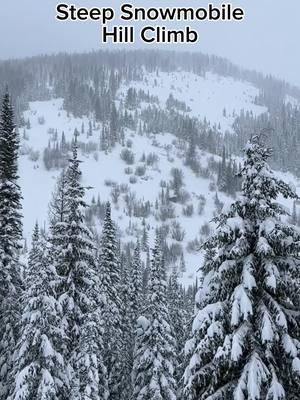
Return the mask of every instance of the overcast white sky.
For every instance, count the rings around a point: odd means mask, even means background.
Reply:
[[[200,33],[200,42],[196,45],[186,45],[176,46],[177,49],[184,49],[194,51],[200,50],[204,52],[227,57],[232,61],[242,66],[278,76],[300,86],[300,54],[299,50],[300,28],[300,0],[233,0],[232,4],[245,8],[246,18],[243,22],[209,23],[198,22],[194,25]],[[63,51],[85,51],[100,48],[99,22],[62,23],[55,20],[55,8],[59,0],[0,0],[0,59],[21,57]],[[139,6],[192,6],[196,7],[207,6],[209,0],[171,0],[167,1],[147,0],[128,1],[123,1]],[[78,6],[97,7],[111,6],[118,10],[121,2],[116,0],[76,0],[70,1],[64,0],[63,3],[74,3]],[[222,1],[215,1],[219,5]],[[106,49],[113,46],[106,45]],[[172,48],[166,44],[165,48]]]

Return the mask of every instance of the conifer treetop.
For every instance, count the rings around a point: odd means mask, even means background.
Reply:
[[[241,172],[243,180],[241,197],[215,219],[218,225],[216,232],[203,246],[206,251],[205,261],[203,267],[204,276],[202,286],[196,296],[197,313],[194,319],[191,338],[186,345],[186,352],[189,361],[185,373],[185,397],[190,400],[221,400],[229,398],[236,400],[274,400],[293,399],[300,390],[300,370],[299,366],[300,352],[299,332],[300,328],[300,297],[299,293],[300,279],[300,230],[285,222],[287,211],[276,201],[279,195],[288,198],[297,199],[297,195],[289,185],[277,178],[268,165],[267,160],[271,153],[270,149],[265,147],[258,136],[253,136],[245,148],[245,159]]]

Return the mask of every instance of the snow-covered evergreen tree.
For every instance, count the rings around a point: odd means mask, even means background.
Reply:
[[[61,307],[57,300],[56,292],[59,282],[59,278],[49,256],[49,251],[39,237],[37,224],[34,231],[32,248],[29,255],[29,270],[26,276],[26,290],[23,298],[22,334],[18,343],[14,369],[15,380],[12,393],[9,398],[13,400],[65,400],[69,398],[69,389],[68,376],[64,356],[61,352],[61,343],[65,340],[61,326]]]
[[[182,251],[180,258],[180,272],[182,273],[186,272],[186,268],[184,256],[183,252]]]
[[[125,259],[122,266],[122,322],[123,340],[122,359],[124,383],[124,400],[131,396],[132,389],[131,374],[133,366],[133,362],[135,339],[135,330],[138,316],[139,316],[143,306],[142,291],[142,274],[140,254],[140,246],[138,241],[134,251],[134,255],[132,260],[129,254],[125,255]]]
[[[196,297],[197,312],[194,320],[191,339],[185,344],[188,363],[185,373],[185,398],[192,400],[297,400],[300,392],[300,268],[299,264],[300,234],[297,228],[286,223],[286,209],[276,202],[278,195],[296,200],[297,196],[289,186],[275,176],[266,162],[272,152],[262,144],[259,137],[255,135],[245,148],[245,161],[241,172],[243,180],[241,197],[217,218],[218,227],[214,236],[205,243],[206,257],[203,268],[204,278],[202,286]]]
[[[176,400],[176,384],[174,376],[175,372],[174,367],[176,363],[176,358],[175,351],[176,345],[175,341],[169,320],[169,314],[167,304],[167,290],[165,276],[161,254],[159,240],[157,237],[152,259],[148,294],[148,309],[146,315],[139,317],[138,322],[133,373],[133,400]]]
[[[22,234],[22,227],[20,210],[21,208],[21,197],[20,188],[18,185],[18,167],[17,162],[18,158],[19,140],[14,121],[14,115],[10,100],[8,93],[6,93],[3,100],[0,117],[0,399],[7,400],[8,390],[12,380],[11,372],[13,361],[13,355],[18,337],[19,305],[19,299],[21,291],[19,258],[18,253],[20,248],[20,241]]]
[[[80,162],[77,156],[77,145],[75,140],[73,146],[73,156],[69,163],[65,193],[67,208],[64,222],[56,222],[64,229],[52,229],[55,239],[51,242],[60,244],[60,252],[53,251],[54,257],[54,264],[60,276],[61,282],[59,290],[59,302],[62,308],[63,317],[62,322],[65,338],[63,345],[63,353],[68,362],[71,385],[70,399],[85,399],[90,398],[94,400],[107,399],[106,369],[103,362],[102,321],[102,315],[103,299],[100,293],[100,284],[95,272],[95,250],[91,235],[84,222],[83,210],[85,203],[83,199],[85,191],[80,182],[81,173],[79,168]]]
[[[121,271],[117,248],[116,231],[114,224],[111,218],[111,208],[109,203],[107,203],[104,223],[102,235],[101,250],[98,262],[98,266],[101,286],[101,292],[105,299],[105,304],[103,318],[105,322],[104,327],[105,364],[108,370],[109,390],[109,400],[119,400],[122,395],[123,385],[122,359],[123,337],[122,331],[121,300]]]
[[[49,205],[49,221],[52,228],[56,227],[57,229],[59,226],[59,224],[63,224],[65,222],[67,213],[68,206],[66,193],[67,187],[67,180],[68,178],[66,170],[64,168],[58,178],[55,189],[52,195],[52,198]]]
[[[20,188],[17,183],[18,179],[18,159],[19,139],[14,122],[14,114],[8,92],[6,93],[3,100],[0,117],[0,182],[1,186],[0,199],[0,212],[1,222],[0,227],[1,243],[1,247],[5,253],[6,258],[9,263],[9,258],[13,258],[15,249],[16,251],[21,247],[18,241],[22,236],[22,229],[20,209],[21,209],[21,197]]]
[[[146,221],[144,220],[143,219],[143,224],[142,241],[142,250],[146,252],[148,249],[148,233],[146,225]]]
[[[33,232],[32,236],[31,247],[28,258],[28,268],[26,268],[26,273],[25,271],[26,279],[26,283],[25,288],[28,287],[30,276],[33,276],[32,272],[35,273],[36,264],[40,261],[40,257],[42,253],[41,250],[42,244],[40,236],[40,231],[39,226],[37,221],[36,223]]]
[[[53,265],[55,265],[58,275],[65,276],[66,272],[66,267],[64,262],[62,262],[62,254],[65,250],[66,243],[65,239],[68,233],[68,227],[67,218],[69,211],[69,197],[67,196],[68,182],[68,173],[67,169],[62,171],[58,178],[48,207],[49,221],[49,233],[46,239],[51,243],[52,249],[51,257]],[[61,291],[62,287],[60,287]]]
[[[176,345],[177,365],[178,365],[176,377],[178,381],[182,378],[183,367],[184,349],[184,345],[186,337],[187,312],[184,308],[184,303],[183,292],[182,288],[179,283],[178,278],[178,274],[177,267],[173,267],[172,273],[169,278],[168,293],[168,302],[170,321],[171,326],[174,334]]]
[[[122,388],[122,393],[119,397],[125,400],[130,396],[132,390],[131,383],[131,375],[133,360],[133,336],[134,326],[131,322],[132,313],[131,312],[131,300],[132,296],[130,283],[132,271],[131,270],[131,254],[128,248],[127,252],[120,256],[121,280],[121,307],[122,345],[120,356],[120,360],[122,367],[122,377],[123,381]]]
[[[292,225],[297,225],[298,219],[296,204],[296,201],[293,202],[292,212],[290,216],[289,221]]]
[[[131,267],[129,282],[129,297],[130,319],[130,323],[133,327],[133,329],[142,308],[143,304],[142,290],[143,286],[142,277],[142,269],[140,253],[140,245],[138,241],[134,250],[134,255]]]
[[[100,298],[95,299],[95,304],[98,304],[98,307],[92,307],[91,311],[87,312],[80,332],[79,347],[79,353],[76,365],[79,378],[79,385],[80,400],[108,400],[109,392],[106,366],[104,364],[104,348],[103,344],[104,326],[104,322],[102,318],[103,299],[100,293]]]

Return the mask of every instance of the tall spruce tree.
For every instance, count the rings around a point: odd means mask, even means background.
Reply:
[[[65,340],[61,326],[62,311],[56,295],[57,288],[59,284],[59,278],[51,263],[51,257],[49,257],[49,250],[40,238],[37,224],[33,233],[32,247],[29,256],[29,266],[25,284],[26,290],[23,297],[22,330],[22,334],[17,345],[14,369],[15,381],[10,399],[15,400],[42,400],[51,399],[63,400],[68,399],[69,391],[68,376],[64,356],[61,352],[61,343]]]
[[[67,169],[62,171],[58,178],[48,207],[49,221],[49,232],[47,239],[51,245],[52,249],[51,258],[52,256],[52,262],[57,271],[58,275],[64,276],[66,273],[65,264],[62,260],[62,254],[65,248],[65,239],[67,235],[68,224],[67,223],[67,217],[69,210],[69,198],[67,197],[68,179]]]
[[[184,358],[184,344],[187,337],[186,335],[187,313],[184,307],[184,301],[183,290],[178,280],[178,274],[177,267],[173,267],[172,273],[169,278],[168,291],[168,302],[170,321],[171,326],[174,333],[175,340],[176,344],[176,358],[178,367],[176,370],[176,377],[178,384],[182,377],[182,373],[184,368],[183,364]]]
[[[83,210],[85,206],[84,197],[85,191],[80,182],[81,173],[79,168],[80,162],[77,156],[77,144],[75,139],[73,146],[73,157],[69,162],[65,194],[67,209],[63,229],[53,229],[55,236],[53,243],[60,243],[60,253],[54,251],[54,264],[60,276],[61,282],[59,290],[59,301],[61,305],[63,314],[62,325],[64,329],[65,344],[63,344],[63,351],[68,363],[69,373],[72,384],[69,399],[85,399],[100,400],[107,398],[107,390],[106,369],[103,362],[102,321],[102,311],[103,301],[100,291],[100,285],[95,270],[95,250],[90,233],[84,221]]]
[[[296,201],[293,202],[292,212],[290,216],[289,221],[292,225],[297,225],[298,220],[296,204]]]
[[[101,294],[98,294],[99,297],[94,299],[95,303],[99,306],[94,306],[90,311],[86,313],[85,319],[81,329],[79,343],[79,352],[77,364],[77,373],[79,377],[79,396],[80,400],[107,400],[109,395],[108,381],[107,376],[107,370],[104,361],[104,347],[103,343],[104,329],[104,322],[102,317],[103,301]]]
[[[133,328],[133,330],[143,305],[142,291],[143,287],[142,276],[142,268],[140,252],[140,245],[138,241],[134,250],[133,262],[132,260],[129,282],[129,293],[130,323]]]
[[[254,136],[245,148],[245,158],[242,170],[242,196],[217,218],[218,228],[214,236],[205,243],[206,257],[203,268],[204,278],[202,286],[196,297],[197,312],[194,320],[191,339],[187,343],[186,348],[188,363],[185,373],[185,399],[196,400],[297,400],[300,392],[300,271],[299,263],[300,237],[299,230],[285,222],[286,209],[276,202],[278,195],[296,200],[297,196],[289,186],[277,178],[266,162],[272,152],[261,143],[260,137]]]
[[[175,351],[176,345],[169,319],[169,314],[167,304],[167,290],[163,265],[161,254],[159,239],[157,237],[152,259],[148,295],[147,312],[145,316],[140,316],[138,322],[133,373],[133,394],[132,398],[135,400],[176,400],[176,384],[174,376],[175,372],[176,358]]]
[[[134,328],[131,323],[131,300],[132,296],[130,283],[131,281],[131,256],[130,249],[128,247],[127,251],[121,253],[124,254],[120,257],[121,277],[121,301],[122,335],[122,347],[120,357],[121,355],[122,374],[123,384],[122,389],[123,393],[119,397],[125,400],[130,396],[132,390],[131,385],[131,378],[133,351],[133,330]]]
[[[19,305],[19,300],[21,292],[20,267],[18,254],[21,247],[20,240],[22,236],[21,209],[21,195],[20,188],[18,184],[18,167],[17,163],[18,159],[19,140],[14,121],[14,114],[9,95],[7,92],[3,99],[0,118],[0,399],[7,400],[8,390],[12,380],[11,374],[13,362],[13,355],[18,337]]]
[[[102,234],[101,249],[98,262],[98,272],[100,277],[101,291],[104,297],[105,303],[103,315],[104,322],[104,337],[105,353],[104,358],[108,373],[109,393],[109,400],[117,400],[122,399],[124,379],[122,369],[122,353],[123,343],[121,307],[121,271],[118,253],[116,235],[116,229],[111,218],[111,210],[110,203],[106,204],[106,212]]]
[[[124,387],[124,399],[130,398],[132,391],[132,385],[131,374],[133,366],[134,357],[135,335],[135,331],[138,317],[140,314],[143,307],[142,288],[142,272],[140,254],[140,246],[138,241],[137,243],[134,252],[133,258],[127,256],[127,262],[124,263],[126,274],[122,278],[123,293],[122,300],[123,305],[122,309],[123,319],[123,333],[124,337],[123,348],[124,365],[123,370],[123,374],[125,378]]]
[[[64,224],[67,215],[68,205],[67,199],[68,201],[66,190],[67,192],[67,185],[68,181],[67,170],[63,169],[57,180],[54,192],[53,192],[51,200],[49,204],[49,219],[51,231],[55,228],[61,227],[61,224]]]
[[[27,290],[29,282],[30,276],[35,272],[36,264],[40,261],[41,251],[41,244],[42,244],[40,236],[40,231],[39,227],[38,222],[36,222],[34,228],[32,236],[31,245],[31,249],[29,253],[28,260],[28,268],[26,268],[25,275],[26,284],[25,285],[25,290]]]

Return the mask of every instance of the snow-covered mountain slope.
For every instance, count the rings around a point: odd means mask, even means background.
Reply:
[[[183,171],[184,190],[188,193],[185,204],[174,203],[174,218],[169,219],[164,223],[169,225],[168,243],[177,245],[183,251],[187,270],[182,276],[183,282],[187,284],[194,281],[203,256],[195,250],[196,240],[208,234],[207,225],[212,219],[216,211],[215,202],[216,193],[215,180],[197,176],[185,165],[183,155],[176,137],[168,133],[141,135],[126,128],[125,135],[125,146],[134,153],[134,163],[127,165],[119,156],[124,147],[118,145],[106,154],[98,149],[92,152],[80,154],[84,185],[93,187],[87,191],[87,203],[99,195],[101,201],[112,200],[111,192],[115,183],[123,184],[124,192],[120,194],[118,202],[113,204],[112,216],[120,228],[120,232],[123,242],[135,241],[137,236],[141,236],[143,218],[130,216],[126,207],[125,196],[131,194],[137,200],[150,201],[152,211],[146,221],[149,231],[149,244],[152,245],[156,227],[162,224],[158,219],[155,204],[165,182],[171,181],[171,169],[177,167]],[[64,131],[66,141],[72,141],[75,128],[80,133],[83,125],[87,127],[90,119],[70,117],[63,109],[63,99],[54,99],[47,101],[30,103],[30,108],[24,114],[25,120],[30,120],[30,128],[21,133],[20,179],[23,195],[24,233],[29,242],[34,223],[38,220],[41,226],[47,221],[48,204],[60,170],[46,170],[43,160],[43,151],[53,139],[53,132],[57,131],[59,138]],[[124,100],[128,87],[135,87],[158,97],[160,105],[163,109],[170,92],[177,99],[185,102],[190,109],[189,114],[203,120],[204,116],[211,124],[221,124],[221,131],[230,130],[234,119],[232,114],[243,109],[258,114],[266,110],[253,103],[258,90],[246,82],[241,82],[211,74],[203,78],[190,73],[160,73],[145,75],[144,81],[123,84],[117,94],[118,101]],[[82,142],[99,144],[102,130],[101,124],[95,124],[91,137],[82,132],[77,139]],[[182,240],[172,238],[172,228],[177,220],[185,234]],[[203,167],[207,166],[210,159],[219,157],[198,150],[198,158]],[[152,153],[157,156],[157,161],[147,166],[143,157]],[[218,193],[219,200],[226,205],[233,200],[222,193]],[[284,179],[297,187],[298,181],[291,175],[284,174]],[[188,206],[193,206],[194,211],[192,216],[184,216],[184,209]],[[138,165],[146,171],[142,174],[137,173]],[[203,210],[199,213],[199,203],[203,204]],[[94,223],[100,228],[100,220]],[[225,107],[227,111],[226,115],[222,114]],[[291,208],[289,201],[286,205]]]
[[[212,125],[220,125],[221,131],[232,131],[232,127],[235,117],[242,110],[248,111],[255,116],[267,111],[265,107],[259,106],[255,104],[255,97],[259,94],[259,90],[249,83],[235,80],[233,78],[220,76],[213,73],[206,73],[205,77],[200,76],[190,72],[175,72],[169,73],[160,71],[156,73],[147,74],[142,81],[135,82],[130,85],[138,90],[143,90],[153,96],[157,96],[160,102],[160,106],[164,107],[169,96],[171,94],[178,100],[186,103],[190,110],[188,114],[201,120],[205,118]],[[124,97],[129,84],[124,85],[119,92]],[[226,109],[226,115],[222,112]]]

